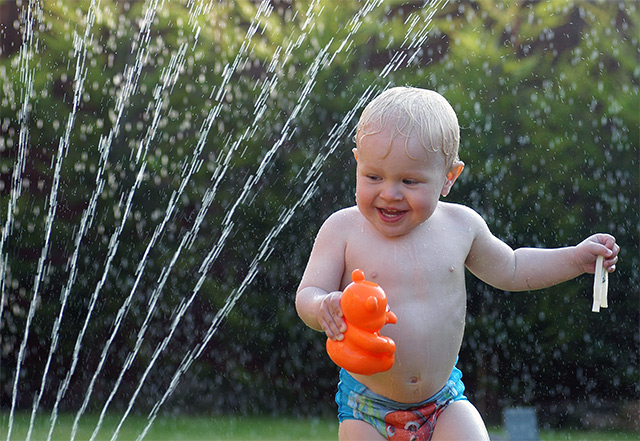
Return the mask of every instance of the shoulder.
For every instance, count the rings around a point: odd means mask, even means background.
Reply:
[[[322,229],[336,229],[342,231],[360,222],[361,222],[362,216],[356,205],[355,206],[342,209],[335,212],[328,217],[323,224]]]
[[[337,240],[341,238],[345,240],[354,227],[361,224],[363,218],[358,209],[357,206],[353,206],[339,210],[331,214],[323,223],[318,233],[318,238],[322,238],[326,237],[332,240]]]
[[[449,222],[454,222],[466,225],[467,227],[484,229],[486,227],[486,223],[482,216],[470,207],[460,204],[444,202],[439,202],[438,207],[441,216]]]

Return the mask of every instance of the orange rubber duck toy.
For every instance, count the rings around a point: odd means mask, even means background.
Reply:
[[[352,282],[344,290],[340,302],[347,328],[341,341],[327,339],[326,348],[330,357],[335,363],[348,371],[358,374],[369,375],[389,370],[393,365],[396,346],[392,339],[380,335],[379,331],[386,323],[397,324],[397,316],[388,308],[386,295],[380,286],[370,281],[366,281],[363,270],[357,269],[352,272]]]

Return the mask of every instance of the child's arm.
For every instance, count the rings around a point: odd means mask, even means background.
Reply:
[[[296,307],[298,314],[303,321],[311,328],[318,331],[324,331],[328,337],[334,340],[343,340],[343,334],[346,330],[346,325],[342,317],[342,311],[340,307],[340,300],[342,292],[338,291],[328,292],[322,289],[310,286],[299,289],[296,298]]]
[[[345,247],[345,224],[348,220],[344,210],[333,214],[321,228],[316,238],[307,266],[296,295],[296,307],[299,317],[312,329],[325,332],[330,339],[337,340],[342,340],[346,325],[342,317],[342,311],[340,306],[341,290],[340,292],[345,263],[344,259]]]
[[[492,234],[480,216],[475,213],[470,218],[476,229],[476,236],[467,259],[466,264],[470,271],[482,280],[500,289],[508,291],[520,291],[542,289],[574,278],[586,272],[594,273],[597,255],[605,256],[604,267],[610,272],[614,271],[620,249],[613,236],[606,234],[594,234],[576,246],[552,249],[532,248],[520,248],[515,251]]]

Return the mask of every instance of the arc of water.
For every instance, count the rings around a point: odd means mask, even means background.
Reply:
[[[2,325],[2,317],[6,300],[5,281],[8,264],[8,256],[4,251],[5,244],[13,228],[13,218],[18,199],[22,191],[22,173],[26,164],[27,148],[29,141],[29,124],[31,105],[31,97],[33,90],[35,69],[30,66],[29,62],[37,42],[34,45],[34,30],[37,18],[41,15],[40,5],[37,1],[28,3],[25,12],[24,8],[20,15],[24,29],[22,36],[22,43],[20,51],[20,81],[23,85],[21,93],[22,105],[20,112],[20,132],[18,140],[18,153],[11,179],[11,194],[7,211],[7,216],[0,240],[0,329]],[[11,433],[13,429],[13,419],[18,391],[18,384],[20,369],[24,355],[24,349],[28,335],[28,330],[32,322],[27,316],[27,326],[18,356],[16,370],[11,399],[11,409],[9,413],[9,425],[7,429],[7,441],[11,440]],[[33,315],[31,310],[35,308],[35,303],[33,299],[29,308],[29,317]]]
[[[30,112],[32,105],[30,99],[33,93],[35,68],[30,66],[30,61],[37,46],[37,37],[34,44],[34,31],[37,17],[41,16],[40,4],[36,1],[30,1],[20,15],[23,32],[19,59],[20,81],[23,86],[21,92],[22,105],[19,112],[20,126],[17,157],[12,174],[10,196],[7,209],[7,216],[0,237],[0,330],[2,326],[2,321],[6,299],[5,283],[8,267],[8,256],[3,249],[13,229],[13,219],[18,198],[20,197],[22,188],[22,174],[26,164],[27,148],[29,140],[29,128]],[[7,435],[7,441],[11,437],[17,392],[17,381],[20,376],[16,375],[14,385]],[[21,356],[18,356],[18,363],[20,363]]]
[[[217,330],[221,322],[233,308],[245,290],[254,279],[260,262],[270,255],[270,244],[281,232],[291,219],[297,209],[307,203],[316,191],[318,182],[321,176],[320,168],[316,165],[310,168],[304,180],[308,184],[302,196],[291,207],[281,214],[278,220],[260,246],[257,253],[249,267],[250,269],[238,288],[234,289],[223,307],[218,312],[214,318],[201,344],[196,346],[195,350],[191,352],[192,357],[181,371],[184,373],[192,362],[200,356]],[[360,98],[354,107],[347,113],[343,119],[332,128],[330,139],[324,144],[330,146],[330,152],[335,150],[358,109],[364,106],[375,92],[376,88],[370,86]],[[314,165],[319,163],[314,161]]]
[[[423,17],[422,21],[424,25],[409,40],[409,36],[420,20],[418,14],[408,17],[405,23],[411,22],[408,30],[405,35],[405,38],[401,46],[410,49],[417,49],[425,42],[431,29],[431,23],[435,13],[448,3],[449,3],[449,0],[425,0],[423,5],[421,11],[427,10],[427,14]],[[417,56],[418,52],[414,52],[411,57],[407,62],[407,65],[411,63],[413,59]]]
[[[177,203],[189,180],[184,179],[178,191],[172,194],[162,222],[155,229],[152,238],[149,242],[141,260],[136,269],[136,278],[133,286],[118,312],[112,328],[112,333],[103,348],[99,363],[93,375],[89,385],[81,408],[76,415],[73,426],[71,440],[75,439],[80,418],[85,411],[92,394],[95,383],[106,361],[108,352],[118,332],[123,319],[130,306],[144,271],[149,253],[161,235],[166,225],[173,215]],[[186,44],[182,44],[171,60],[168,66],[161,75],[162,83],[155,88],[153,93],[154,99],[154,114],[150,125],[138,147],[136,158],[136,163],[145,158],[150,144],[155,138],[163,107],[163,91],[172,88],[178,80],[179,74],[183,69],[185,62]],[[115,388],[107,401],[100,415],[98,422],[91,439],[94,439],[103,421],[107,409],[115,393]],[[192,164],[190,176],[198,164]],[[130,365],[131,361],[127,360],[126,364]],[[141,181],[142,174],[138,175]],[[122,377],[120,377],[117,384],[121,381]],[[146,162],[143,162],[143,170]]]
[[[70,135],[74,125],[76,113],[79,106],[84,86],[84,81],[86,77],[86,70],[84,66],[86,55],[86,50],[80,52],[76,46],[76,69],[74,81],[74,93],[72,109],[68,118],[64,134],[59,143],[55,159],[54,177],[48,201],[49,207],[45,222],[45,239],[38,265],[32,296],[26,322],[24,337],[18,353],[12,398],[12,404],[9,418],[12,423],[15,407],[20,371],[29,334],[30,326],[34,316],[39,297],[39,290],[48,254],[52,227],[57,209],[57,200],[61,168],[66,149],[68,148]],[[34,402],[27,439],[30,439],[36,411],[42,395],[42,389]],[[11,434],[10,429],[6,438],[9,439]],[[46,381],[43,379],[43,388]],[[42,378],[46,378],[46,372]]]
[[[30,99],[33,92],[35,68],[30,68],[30,59],[32,55],[33,47],[38,44],[33,42],[34,36],[33,32],[35,21],[34,15],[39,15],[38,2],[34,9],[30,2],[21,15],[24,24],[20,27],[24,29],[19,59],[20,82],[23,86],[20,94],[22,104],[19,112],[20,126],[17,158],[12,174],[10,196],[7,208],[7,216],[0,237],[0,287],[2,295],[0,303],[0,325],[2,320],[2,314],[5,301],[5,278],[8,257],[4,253],[4,246],[12,231],[13,225],[13,218],[17,202],[22,190],[22,176],[26,163],[27,148],[29,137],[29,125],[31,105]]]
[[[145,321],[138,335],[136,346],[127,358],[127,362],[120,373],[120,379],[128,368],[135,357],[141,345],[148,322],[153,312],[157,298],[162,289],[170,271],[176,261],[184,245],[190,244],[194,239],[200,223],[211,202],[204,204],[197,217],[197,221],[190,234],[185,235],[178,249],[174,254],[170,266],[163,269],[162,276],[159,284],[152,295],[151,306],[148,311]],[[251,135],[257,127],[257,124],[264,111],[264,102],[277,81],[268,81],[263,84],[261,93],[256,104],[256,117],[251,125],[228,153],[226,161],[226,165],[222,168],[223,173],[219,174],[214,187],[214,191],[228,167],[228,162],[231,158],[231,154],[246,137]],[[149,364],[145,374],[131,400],[128,408],[113,436],[113,440],[116,438],[119,430],[127,416],[144,381],[154,362]],[[160,346],[159,350],[154,353],[154,361],[164,348],[170,339],[180,319],[186,310],[184,303],[179,309],[177,320],[171,328],[170,334]],[[227,222],[225,227],[218,247],[216,247],[216,256],[222,248],[233,227],[233,223]],[[300,45],[303,40],[299,38],[296,44],[288,46],[284,60],[288,59],[294,48]],[[254,22],[250,27],[248,35],[252,36],[258,27],[258,22]],[[258,11],[254,20],[257,20],[261,13],[265,11],[270,12],[271,8],[268,9],[261,6]],[[230,71],[226,69],[224,77],[227,81],[231,76]],[[233,64],[234,68],[240,64],[240,57],[237,57]],[[219,113],[219,106],[209,114],[215,116]],[[210,193],[207,200],[212,201],[214,196]],[[92,439],[97,434],[98,426],[93,434]],[[112,392],[111,396],[115,395],[116,386]],[[243,54],[245,49],[241,49],[239,55]],[[312,14],[312,6],[307,13]],[[252,185],[248,185],[244,189],[250,189]],[[270,67],[274,66],[273,59]],[[264,170],[264,166],[260,171],[261,174]],[[305,26],[311,21],[307,20]],[[271,79],[277,80],[277,76]],[[246,198],[241,198],[240,202],[244,200]],[[200,136],[200,141],[204,138]],[[243,44],[242,48],[247,47]],[[221,98],[220,93],[217,97]],[[279,52],[277,52],[275,58]]]
[[[316,179],[308,186],[304,196],[289,210],[285,214],[278,224],[266,238],[251,266],[250,270],[240,288],[233,293],[219,312],[208,332],[204,342],[195,352],[191,352],[183,361],[172,381],[172,385],[165,393],[164,397],[154,408],[150,416],[148,426],[138,439],[143,438],[155,418],[158,410],[177,384],[182,373],[186,371],[192,362],[199,357],[206,345],[217,329],[221,320],[227,315],[255,276],[258,264],[269,252],[269,244],[285,226],[299,205],[305,203],[312,193],[320,174],[318,172]],[[166,346],[180,318],[191,302],[205,279],[201,277],[190,300],[186,303],[181,305],[172,325],[170,333],[156,350],[130,403],[128,408],[111,440],[116,439],[118,430],[124,421],[143,382],[159,354]],[[227,214],[223,223],[225,227],[221,239],[204,261],[200,271],[206,274],[206,270],[217,257],[223,245],[233,226],[230,220],[238,203]],[[346,127],[346,122],[350,121],[355,113],[355,107],[345,118],[341,127],[333,132],[334,136],[339,137],[343,134]],[[237,202],[243,202],[247,193],[257,181],[250,178]],[[367,102],[374,89],[370,88],[369,93],[362,96],[356,108]],[[257,176],[261,175],[270,158],[268,153],[258,170]],[[303,93],[307,94],[312,88],[312,82],[306,84]],[[281,139],[287,138],[289,119],[283,130],[285,136]],[[293,119],[301,109],[297,106],[292,115]],[[305,180],[308,183],[315,171],[311,171]],[[335,149],[339,142],[334,142],[331,149]],[[316,61],[320,60],[324,57],[318,57]]]
[[[137,441],[143,440],[161,408],[178,384],[182,375],[188,370],[190,366],[202,353],[217,330],[221,322],[229,313],[257,273],[258,264],[270,253],[269,248],[271,242],[282,230],[290,220],[297,208],[307,203],[314,191],[321,174],[321,167],[325,159],[335,151],[349,124],[358,110],[364,106],[378,89],[375,85],[370,85],[361,96],[355,106],[346,114],[341,123],[334,125],[329,133],[329,138],[325,144],[328,148],[327,152],[317,155],[304,180],[308,185],[302,197],[288,210],[284,212],[278,223],[267,236],[255,257],[245,278],[239,288],[235,289],[227,299],[224,306],[217,313],[202,342],[189,352],[182,360],[162,398],[156,404],[148,416],[148,423],[142,433],[138,436]],[[428,31],[435,9],[430,11],[428,18],[424,20],[425,25],[420,31],[421,39],[413,39],[413,48],[418,47],[424,42],[428,35]],[[393,57],[379,75],[383,78],[389,71],[398,69],[406,57]],[[431,8],[438,8],[441,1],[435,0],[429,3]],[[200,278],[194,290],[194,295],[202,284],[204,278]],[[202,264],[208,266],[215,258],[211,260],[207,258]],[[214,247],[216,257],[220,247]],[[331,62],[335,56],[335,54],[326,61]],[[153,361],[148,366],[147,371],[153,366]],[[166,346],[166,338],[162,348]],[[415,54],[407,61],[410,62]],[[354,33],[358,26],[354,26]],[[340,48],[346,47],[344,43]],[[159,352],[155,351],[154,357]]]
[[[173,267],[177,261],[182,251],[186,246],[188,249],[195,239],[201,224],[205,217],[211,204],[215,198],[218,186],[227,171],[233,151],[235,151],[239,143],[236,143],[233,149],[228,152],[222,165],[217,168],[214,176],[215,182],[212,188],[207,189],[203,198],[203,203],[196,217],[194,224],[188,233],[182,237],[179,247],[174,253],[168,267],[163,268],[159,282],[152,295],[152,301],[147,316],[139,333],[134,350],[127,358],[127,361],[133,360],[141,346],[149,321],[160,293],[161,293]],[[147,376],[161,352],[163,352],[170,340],[172,335],[186,310],[187,309],[183,301],[181,305],[178,309],[178,314],[175,315],[170,329],[168,338],[166,337],[153,354],[151,360],[148,364],[143,376],[132,397],[127,408],[113,434],[111,439],[115,440],[136,399]]]
[[[79,104],[79,99],[82,94],[84,81],[86,77],[86,70],[84,67],[86,61],[87,47],[87,43],[91,37],[91,30],[95,20],[95,11],[99,4],[99,0],[97,5],[95,1],[91,2],[87,16],[87,22],[84,35],[81,39],[75,39],[76,68],[75,75],[74,84],[76,88],[74,95],[74,103],[72,112],[69,117],[69,121],[65,135],[67,144],[73,122],[75,119],[75,112]],[[26,439],[30,441],[37,410],[43,395],[46,384],[46,380],[53,355],[57,347],[60,325],[68,297],[68,290],[64,290],[62,297],[60,310],[53,327],[51,335],[52,341],[43,373],[39,391],[33,403],[29,428]],[[77,269],[76,264],[78,256],[79,246],[86,229],[87,221],[86,210],[82,218],[81,227],[75,239],[75,249],[72,259],[70,275],[66,286],[72,284],[76,277]]]
[[[94,374],[85,397],[85,402],[88,402],[96,380],[102,368],[111,344],[115,338],[124,317],[131,303],[145,269],[148,255],[165,229],[166,225],[173,216],[177,203],[185,189],[191,176],[198,167],[199,163],[194,157],[189,171],[178,190],[171,195],[163,220],[155,229],[152,237],[148,244],[141,260],[136,269],[136,278],[128,296],[119,310],[113,326],[111,337],[104,346],[100,363]],[[187,45],[183,44],[172,58],[168,66],[161,76],[163,83],[154,90],[155,101],[153,122],[150,126],[138,148],[138,158],[141,154],[145,157],[149,145],[155,137],[162,107],[162,91],[172,87],[178,79],[179,73],[183,70]],[[107,410],[114,396],[125,373],[131,365],[135,356],[129,355],[116,383],[104,406],[95,429],[90,440],[95,439],[103,421]],[[138,351],[142,342],[137,340],[134,354]],[[150,305],[150,311],[155,310],[155,298]],[[142,327],[146,327],[148,319]],[[151,318],[148,313],[147,318]]]
[[[219,90],[217,97],[218,103],[214,109],[209,113],[208,119],[204,126],[192,159],[192,165],[189,172],[182,182],[178,193],[173,194],[163,222],[160,227],[155,230],[153,238],[149,243],[143,257],[136,270],[137,274],[136,282],[129,295],[118,312],[111,336],[105,345],[100,359],[100,363],[93,376],[82,406],[76,417],[72,434],[72,440],[75,436],[76,430],[79,417],[86,407],[90,398],[93,387],[105,361],[108,350],[117,333],[123,317],[127,311],[145,267],[148,254],[162,232],[166,224],[171,217],[175,207],[175,203],[184,190],[191,176],[200,163],[199,157],[202,151],[206,137],[214,121],[219,114],[223,104],[221,92],[229,81],[234,71],[244,58],[248,43],[257,30],[260,22],[259,17],[263,14],[269,14],[272,9],[267,2],[263,1],[249,30],[239,53],[236,57],[232,66],[226,68],[223,77],[223,84]],[[139,333],[136,345],[127,358],[116,383],[102,411],[97,425],[92,435],[91,439],[95,438],[100,428],[108,407],[115,394],[124,375],[131,365],[141,345],[149,321],[154,311],[159,292],[156,290],[153,295],[147,315]],[[170,72],[164,77],[173,79],[172,87],[184,64],[184,49],[179,63],[170,62],[170,66],[177,64],[178,68],[174,72]],[[145,148],[139,148],[137,158],[140,157],[141,152],[145,152],[150,142],[145,142]],[[207,9],[195,9],[200,12]],[[155,105],[157,110],[161,105]],[[154,95],[159,98],[159,93]],[[146,136],[145,141],[150,140]]]
[[[124,81],[122,87],[117,96],[114,109],[115,119],[107,136],[101,136],[98,147],[100,154],[100,160],[96,177],[96,186],[87,209],[83,213],[80,232],[76,237],[76,247],[74,251],[74,257],[78,250],[79,242],[86,231],[86,222],[93,217],[98,199],[105,185],[103,173],[108,160],[112,143],[119,131],[121,119],[128,100],[135,90],[144,64],[147,57],[147,49],[150,38],[150,27],[153,21],[158,4],[157,0],[148,3],[145,15],[145,19],[141,21],[141,30],[133,44],[132,51],[137,47],[133,66],[125,66],[123,77]],[[105,263],[105,270],[91,297],[84,323],[75,343],[71,365],[59,387],[51,414],[48,440],[51,439],[57,420],[59,404],[67,391],[77,365],[80,348],[101,289],[105,281],[117,249],[118,239],[123,229],[131,207],[133,196],[140,183],[145,168],[144,163],[127,197],[122,200],[126,199],[125,214],[121,219],[120,225],[116,228],[110,240],[108,253]],[[74,279],[70,277],[64,291],[66,296],[70,292]],[[72,275],[75,268],[75,264],[72,268]]]
[[[147,425],[136,441],[141,441],[146,435],[154,421],[160,409],[176,388],[183,374],[187,372],[192,363],[200,357],[218,328],[255,277],[259,263],[265,259],[270,253],[270,244],[280,233],[288,223],[297,209],[307,203],[315,192],[321,174],[318,161],[314,161],[314,165],[310,168],[304,181],[307,185],[302,197],[291,207],[282,214],[277,223],[266,237],[253,260],[245,277],[238,288],[234,289],[221,309],[217,313],[208,329],[202,342],[192,349],[183,359],[175,373],[168,388],[149,414]],[[330,138],[326,144],[334,151],[355,115],[358,109],[362,108],[376,91],[376,87],[369,87],[365,93],[361,96],[357,104],[347,113],[340,123],[335,125],[330,132]],[[180,318],[184,313],[195,295],[204,281],[202,276],[189,301],[181,306],[180,310],[174,319],[169,337],[175,329]],[[154,352],[152,359],[148,366],[143,378],[147,375],[161,351],[168,343],[168,338],[165,338],[158,350]],[[140,383],[136,392],[141,388]]]
[[[307,73],[309,79],[302,89],[301,99],[282,129],[282,136],[270,151],[265,156],[256,174],[250,177],[244,187],[243,192],[234,205],[227,213],[223,222],[225,226],[222,235],[203,262],[199,271],[203,274],[198,281],[188,302],[181,305],[179,311],[174,320],[169,334],[156,350],[137,388],[134,398],[161,351],[165,348],[175,329],[179,320],[193,300],[204,282],[208,269],[217,258],[225,242],[233,227],[232,217],[238,205],[246,199],[249,191],[260,178],[271,158],[290,135],[288,127],[306,105],[306,98],[313,88],[316,76],[321,66],[326,66],[334,59],[336,54],[330,56],[326,53],[332,43],[332,39],[319,54]],[[319,175],[308,186],[302,198],[280,218],[277,226],[273,228],[263,243],[239,289],[234,290],[216,316],[212,325],[206,335],[205,341],[196,352],[192,351],[184,358],[163,398],[154,408],[150,414],[148,426],[138,439],[142,439],[155,418],[159,409],[177,385],[181,376],[188,368],[194,360],[200,356],[206,345],[217,329],[220,323],[228,314],[257,273],[257,265],[270,253],[269,248],[270,243],[286,225],[297,208],[302,204],[306,203],[313,192]],[[343,134],[347,124],[352,118],[356,110],[352,109],[343,120],[341,128],[333,131],[334,135],[338,137]],[[360,102],[366,102],[368,96],[362,96]],[[127,414],[133,405],[132,399],[127,410]],[[309,183],[312,177],[308,177],[304,182]],[[354,26],[350,36],[358,27]],[[343,43],[338,50],[344,48]],[[117,438],[115,434],[111,441]]]
[[[148,424],[135,441],[140,441],[146,436],[160,409],[176,388],[183,374],[187,372],[193,362],[200,357],[222,322],[233,308],[257,274],[258,265],[270,254],[270,244],[280,233],[288,223],[297,209],[307,203],[314,194],[321,175],[317,160],[313,164],[304,180],[307,186],[301,198],[291,207],[282,214],[277,223],[266,237],[253,260],[245,277],[238,288],[234,289],[221,309],[217,313],[208,329],[202,342],[194,347],[183,359],[161,399],[154,406],[148,417]],[[336,148],[358,109],[364,106],[375,91],[375,87],[369,87],[365,93],[361,96],[358,102],[345,116],[341,122],[332,128],[330,138],[326,143],[331,146],[332,152]],[[194,294],[188,303],[181,306],[180,312],[175,318],[171,328],[171,334],[175,330],[178,320],[185,311],[202,283],[199,283],[194,290]],[[145,376],[152,367],[160,351],[156,351],[145,372]],[[166,337],[159,349],[164,349],[169,341]],[[204,282],[203,277],[198,282]],[[141,383],[136,391],[141,388]]]
[[[52,186],[48,201],[49,207],[45,223],[45,240],[39,261],[34,283],[34,287],[26,322],[24,337],[20,347],[16,369],[12,399],[12,408],[10,418],[13,416],[17,394],[18,384],[20,371],[29,334],[30,326],[34,316],[39,297],[39,290],[42,279],[49,250],[51,232],[57,209],[57,200],[61,168],[68,140],[68,136],[66,135],[60,140],[55,159],[54,177]]]
[[[122,216],[122,220],[111,238],[109,246],[109,251],[106,264],[109,268],[118,248],[118,243],[117,239],[122,231],[131,211],[133,197],[143,179],[144,174],[146,167],[146,163],[143,163],[137,175],[133,186],[130,190],[128,194],[125,206],[125,211]],[[93,293],[89,309],[90,313],[93,309],[100,290],[104,284],[108,274],[108,270],[105,270]],[[76,350],[79,350],[81,339],[83,337],[88,325],[88,319],[90,316],[89,313],[76,342],[76,348],[74,348],[74,358],[72,362],[72,367],[74,370],[78,360]],[[88,405],[88,400],[85,400],[81,408],[76,415],[72,429],[71,440],[75,439],[78,427],[79,420]],[[67,387],[73,371],[71,370],[67,372],[63,386]],[[52,423],[49,433],[49,440],[52,434],[54,425]],[[100,362],[103,363],[103,358],[107,355],[103,352]],[[59,389],[58,397],[60,395],[60,391],[64,389]]]
[[[127,370],[132,360],[132,357],[128,357],[127,362],[124,369],[123,368],[123,372]],[[227,68],[225,77],[227,81],[231,76],[231,71],[234,69],[228,70]],[[121,310],[122,311],[126,310],[128,306],[129,302],[125,302],[125,304]],[[249,31],[253,33],[258,28],[254,26],[254,27]],[[117,331],[117,327],[120,322],[118,319],[116,322],[116,333]],[[187,181],[186,179],[184,182],[183,180],[183,189]],[[216,116],[218,112],[214,112],[213,115]],[[238,63],[234,63],[234,67],[237,66]],[[138,156],[139,158],[140,151],[142,150],[139,150]],[[118,318],[122,318],[121,317],[120,313]],[[95,435],[98,432],[94,432],[94,437]],[[110,346],[109,345],[108,343],[106,347]],[[152,241],[152,244],[156,242]],[[102,361],[105,358],[101,358]],[[91,390],[91,387],[88,389]],[[173,210],[169,210],[170,212]],[[158,230],[156,231],[160,231],[162,230]],[[239,58],[235,59],[238,60]],[[264,10],[264,8],[261,9]],[[267,3],[262,3],[265,4]],[[202,149],[197,149],[200,150]],[[140,270],[140,265],[139,268]],[[94,377],[95,379],[95,374]],[[113,398],[113,393],[112,396]]]
[[[243,189],[242,193],[223,221],[224,228],[220,237],[203,262],[199,270],[201,275],[188,301],[180,303],[173,321],[169,333],[156,349],[143,375],[123,417],[111,441],[117,439],[117,433],[131,409],[140,390],[161,352],[166,348],[183,316],[186,312],[198,293],[206,278],[209,268],[217,258],[233,228],[234,224],[232,218],[238,206],[246,200],[251,189],[260,178],[278,148],[285,142],[289,135],[288,129],[283,130],[283,135],[263,159],[255,175],[249,178]],[[265,254],[264,247],[269,245],[274,236],[272,231],[258,253],[259,259],[254,261],[250,276],[244,284],[248,284],[254,277],[257,265]],[[306,93],[299,102],[297,107],[287,122],[290,123],[304,105],[307,96],[312,88],[305,88]],[[180,374],[187,370],[193,359],[186,359],[178,370]],[[230,310],[228,306],[219,313],[220,317],[218,321],[225,317]],[[320,60],[324,59],[323,54],[316,59],[315,71],[317,75],[317,67],[321,64]],[[314,188],[309,185],[307,194]],[[278,233],[286,224],[277,229]],[[167,399],[171,391],[163,398]],[[234,300],[231,308],[236,304]],[[213,331],[217,330],[217,324]],[[160,409],[157,405],[154,409]],[[290,125],[285,124],[285,128]],[[154,414],[152,420],[156,418]],[[150,424],[145,431],[149,428]]]
[[[229,74],[230,70],[226,70],[225,74],[226,72],[225,78],[227,78],[227,82],[231,75]],[[221,87],[222,88],[218,89],[218,96],[220,96],[220,91],[221,91],[225,88]],[[138,157],[137,157],[139,160],[141,150],[138,150]],[[232,223],[230,222],[225,225],[229,226],[232,226]],[[246,190],[246,188],[250,188],[253,186],[253,182],[249,187],[245,187]],[[234,66],[237,66],[237,64],[234,64]],[[325,60],[325,64],[327,61],[328,60]],[[295,109],[298,111],[299,111],[299,109]],[[256,182],[258,181],[254,181],[254,183]],[[127,207],[129,206],[128,204]]]
[[[256,276],[258,267],[261,261],[269,255],[271,242],[275,239],[288,223],[299,206],[306,204],[315,191],[317,180],[311,182],[307,187],[302,197],[291,207],[281,215],[277,224],[272,229],[260,246],[258,251],[251,264],[248,272],[239,287],[232,292],[222,308],[218,311],[205,335],[205,337],[202,342],[189,351],[174,374],[170,384],[161,398],[154,406],[149,414],[147,424],[141,433],[135,440],[140,441],[146,436],[156,417],[160,409],[176,388],[182,376],[196,359],[200,357],[222,321],[229,313],[246,289]],[[196,286],[198,290],[201,283]],[[113,437],[111,441],[116,440]]]
[[[29,121],[31,105],[30,98],[33,92],[33,74],[34,69],[30,69],[29,62],[34,45],[33,40],[34,20],[30,3],[21,15],[22,21],[25,22],[19,59],[20,82],[22,86],[20,93],[22,105],[19,111],[20,126],[17,159],[12,174],[10,196],[7,208],[7,216],[0,237],[0,326],[2,322],[3,310],[5,302],[5,278],[8,258],[4,253],[4,246],[12,231],[13,225],[13,218],[17,201],[21,194],[22,186],[21,176],[26,163],[27,146],[29,137]]]

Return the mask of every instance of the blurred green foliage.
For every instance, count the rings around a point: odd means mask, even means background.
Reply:
[[[638,6],[633,2],[546,1],[542,2],[459,1],[430,7],[413,1],[360,2],[219,1],[199,10],[200,2],[131,2],[101,0],[93,24],[86,19],[93,2],[44,1],[30,42],[25,31],[27,3],[1,3],[0,106],[0,212],[3,232],[0,405],[10,407],[17,361],[31,308],[34,312],[20,373],[17,408],[29,408],[41,386],[43,367],[52,346],[52,330],[70,286],[41,407],[50,408],[72,363],[73,351],[89,311],[78,368],[59,406],[77,410],[104,353],[105,363],[98,375],[89,409],[102,409],[128,356],[133,359],[111,406],[123,410],[144,377],[134,410],[146,412],[169,390],[165,407],[176,412],[202,412],[331,414],[337,371],[324,352],[324,337],[306,328],[294,311],[295,291],[319,225],[333,211],[353,203],[352,131],[362,106],[384,87],[404,84],[435,89],[452,102],[461,123],[461,158],[467,166],[448,200],[468,204],[483,215],[495,234],[513,246],[567,246],[597,231],[612,232],[622,247],[618,269],[610,281],[610,308],[596,315],[590,312],[591,278],[587,276],[535,294],[504,294],[469,277],[467,332],[460,359],[470,398],[491,421],[505,405],[536,404],[549,424],[580,424],[585,407],[615,407],[638,398],[639,298],[638,200],[639,84]],[[219,327],[210,327],[217,314],[237,292],[237,303]],[[24,170],[16,169],[22,144],[27,150]],[[54,195],[57,202],[49,234],[46,229]],[[58,149],[68,127],[69,138],[61,156]],[[33,75],[33,88],[28,91],[26,73]],[[78,110],[71,111],[78,90]],[[90,214],[83,230],[81,216]]]

